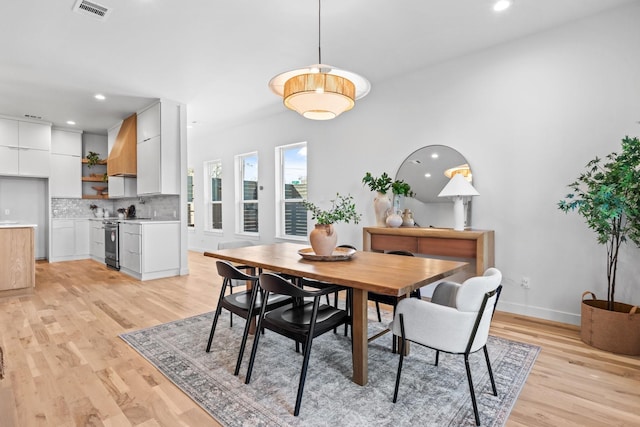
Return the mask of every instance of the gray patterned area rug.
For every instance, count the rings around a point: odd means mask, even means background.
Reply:
[[[244,384],[252,340],[248,341],[245,359],[239,377],[233,376],[244,320],[234,315],[233,327],[229,327],[229,313],[224,311],[218,325],[210,354],[205,351],[213,313],[208,313],[120,335],[121,337],[219,422],[226,426],[442,426],[475,426],[474,418],[462,355],[441,354],[438,368],[434,366],[435,351],[416,345],[411,345],[411,353],[405,360],[397,404],[392,403],[398,355],[391,353],[391,335],[387,334],[369,344],[369,383],[363,387],[351,382],[352,366],[350,340],[341,333],[328,333],[314,340],[300,414],[294,418],[293,413],[303,354],[295,352],[294,342],[269,331],[261,337],[251,384]],[[470,356],[470,360],[482,426],[503,426],[539,352],[539,347],[490,336],[488,346],[498,392],[498,397],[493,396],[482,350]],[[370,320],[369,335],[383,329],[382,325]]]

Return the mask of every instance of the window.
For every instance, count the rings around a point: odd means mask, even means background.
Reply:
[[[214,161],[209,161],[204,163],[205,179],[205,187],[207,191],[207,202],[205,207],[207,212],[207,216],[205,220],[205,229],[211,231],[218,231],[222,230],[222,163],[219,159]]]
[[[302,200],[307,198],[307,143],[303,142],[284,146],[276,147],[276,193],[277,203],[276,207],[277,233],[278,237],[307,237],[307,211],[302,205]]]
[[[188,227],[195,227],[194,204],[194,168],[188,168],[187,173],[187,223]]]
[[[236,190],[236,194],[238,202],[237,232],[242,233],[258,233],[259,229],[258,218],[258,156],[255,152],[242,155],[236,156],[236,178],[237,185]]]

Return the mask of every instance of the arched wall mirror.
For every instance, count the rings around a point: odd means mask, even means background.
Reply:
[[[421,227],[438,227],[449,228],[454,226],[453,203],[450,199],[445,197],[441,198],[437,196],[455,173],[462,173],[469,182],[473,184],[473,177],[470,166],[464,156],[454,149],[444,145],[430,145],[419,149],[410,154],[400,166],[395,178],[409,183],[415,196],[404,200],[404,208],[411,209],[416,224]],[[467,227],[471,227],[471,200],[465,203],[465,222]]]

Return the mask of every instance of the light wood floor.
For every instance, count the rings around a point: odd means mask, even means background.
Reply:
[[[216,422],[117,336],[121,333],[209,311],[214,307],[220,283],[215,272],[215,260],[196,253],[189,253],[191,275],[140,283],[90,260],[37,265],[37,289],[29,296],[0,298],[0,344],[4,348],[5,378],[0,383],[0,426],[218,426]],[[576,327],[497,312],[491,334],[541,346],[542,350],[508,420],[507,426],[640,426],[640,359],[610,354],[590,348],[581,342]]]

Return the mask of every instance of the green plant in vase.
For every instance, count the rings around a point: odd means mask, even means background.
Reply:
[[[86,156],[88,169],[92,167],[100,162],[100,157],[98,153],[91,151],[90,150]]]
[[[564,212],[576,211],[585,219],[587,226],[595,232],[598,243],[606,246],[607,296],[606,301],[596,300],[594,293],[586,292],[582,295],[592,294],[593,301],[582,301],[582,339],[587,343],[606,350],[627,354],[640,354],[640,316],[635,316],[635,323],[626,323],[634,318],[624,313],[636,310],[632,305],[615,302],[616,280],[619,255],[622,244],[630,240],[640,248],[640,139],[627,137],[622,140],[622,151],[618,153],[614,152],[601,159],[597,157],[586,164],[586,172],[581,173],[575,181],[567,186],[573,190],[557,203],[558,208]],[[607,325],[600,330],[595,316],[600,316],[594,308],[605,309],[610,312],[618,312],[624,325]],[[605,348],[610,344],[619,346],[615,348]],[[601,315],[606,317],[611,319],[613,315]],[[635,285],[639,283],[636,278]]]
[[[337,234],[334,229],[333,224],[340,222],[349,223],[353,221],[356,225],[360,220],[362,216],[356,210],[355,204],[351,195],[343,196],[337,193],[335,199],[331,201],[331,207],[328,209],[321,209],[318,205],[303,199],[302,204],[304,208],[311,212],[312,220],[316,220],[316,224],[309,236],[310,243],[316,255],[330,256],[337,244]]]

